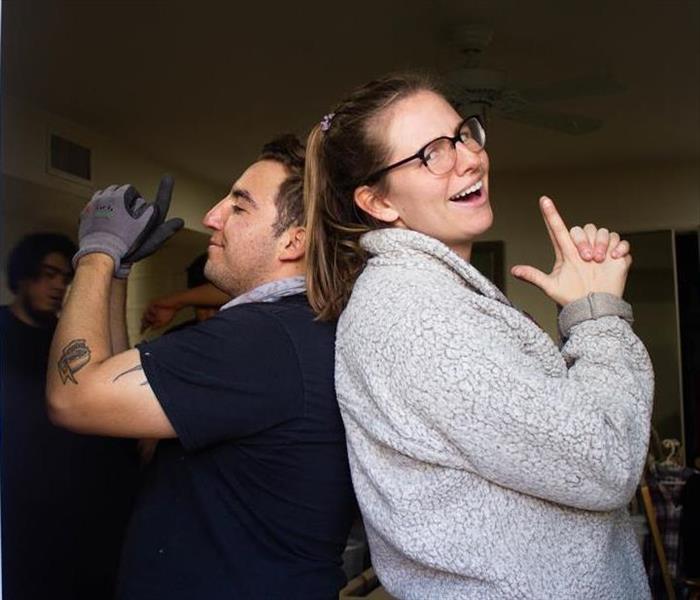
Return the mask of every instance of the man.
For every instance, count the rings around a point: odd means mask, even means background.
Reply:
[[[110,281],[123,256],[149,236],[150,208],[126,188],[111,188],[94,198],[81,224],[82,234],[75,281],[55,335],[50,361],[48,390],[52,419],[78,431],[161,440],[132,519],[123,552],[118,597],[131,599],[336,598],[344,579],[339,564],[354,508],[343,430],[333,386],[334,325],[315,321],[304,294],[304,244],[301,146],[291,135],[266,146],[258,160],[234,183],[230,193],[209,211],[203,221],[212,231],[205,274],[234,299],[210,320],[119,354],[110,352],[108,310]],[[103,214],[100,224],[91,217]]]
[[[53,426],[47,418],[45,404],[46,366],[58,311],[73,275],[70,260],[76,249],[72,241],[63,235],[52,233],[36,233],[24,237],[11,251],[7,266],[8,284],[15,297],[10,306],[0,307],[2,406],[2,545],[4,597],[15,600],[49,598],[69,600],[103,598],[113,595],[119,554],[138,471],[134,443],[126,445],[123,441],[77,435]]]
[[[56,319],[56,315],[61,306],[65,292],[72,278],[73,272],[69,261],[76,248],[71,240],[63,235],[55,233],[36,233],[25,236],[12,250],[8,259],[7,272],[8,286],[15,296],[14,300],[10,306],[6,307],[15,319],[33,328],[52,332]]]

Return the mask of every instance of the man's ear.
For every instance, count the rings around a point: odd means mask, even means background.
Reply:
[[[279,260],[286,262],[298,261],[304,257],[305,253],[305,228],[301,226],[293,226],[284,231],[281,237],[282,248],[279,256]]]
[[[359,208],[373,217],[378,220],[389,223],[393,223],[399,219],[399,212],[388,202],[386,198],[378,195],[375,189],[367,185],[363,185],[355,189],[354,194],[354,201]]]

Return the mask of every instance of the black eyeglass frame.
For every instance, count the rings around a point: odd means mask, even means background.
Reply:
[[[441,136],[432,140],[419,149],[416,153],[406,158],[396,162],[373,173],[365,179],[364,185],[370,185],[377,182],[381,177],[391,170],[396,168],[416,159],[420,159],[423,165],[429,169],[425,155],[425,150],[439,140],[445,139],[451,142],[454,150],[458,142],[464,143],[461,137],[461,133],[466,123],[472,120],[476,120],[483,133],[484,141],[480,149],[485,148],[486,132],[485,127],[478,115],[471,115],[460,122],[457,132],[454,136]]]

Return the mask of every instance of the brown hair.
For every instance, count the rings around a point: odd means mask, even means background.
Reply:
[[[364,267],[367,257],[358,241],[362,234],[386,225],[358,208],[354,201],[354,192],[374,172],[383,167],[388,159],[389,150],[375,132],[380,129],[380,121],[387,110],[398,101],[424,90],[436,91],[436,85],[426,76],[418,74],[389,75],[371,82],[358,89],[336,107],[334,111],[312,129],[308,139],[304,195],[307,218],[306,236],[307,244],[307,294],[312,307],[322,320],[336,319],[347,303],[355,281]],[[386,181],[381,179],[374,186],[381,192],[385,192]]]
[[[282,183],[275,199],[275,204],[277,211],[277,219],[273,226],[274,236],[279,236],[287,229],[293,225],[301,225],[304,220],[303,175],[304,170],[305,154],[304,147],[294,134],[285,134],[275,138],[264,145],[257,159],[258,161],[265,160],[275,161],[286,167],[289,176]]]

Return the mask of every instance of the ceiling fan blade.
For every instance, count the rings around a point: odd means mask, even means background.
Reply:
[[[536,108],[532,106],[525,106],[514,109],[502,109],[498,110],[498,114],[503,118],[524,123],[530,125],[549,129],[574,135],[590,133],[599,129],[603,123],[601,120],[578,115],[554,112]]]
[[[529,102],[548,102],[580,97],[606,96],[620,93],[626,90],[626,86],[615,81],[609,77],[592,75],[594,76],[580,77],[551,83],[536,87],[518,90],[520,95]]]

